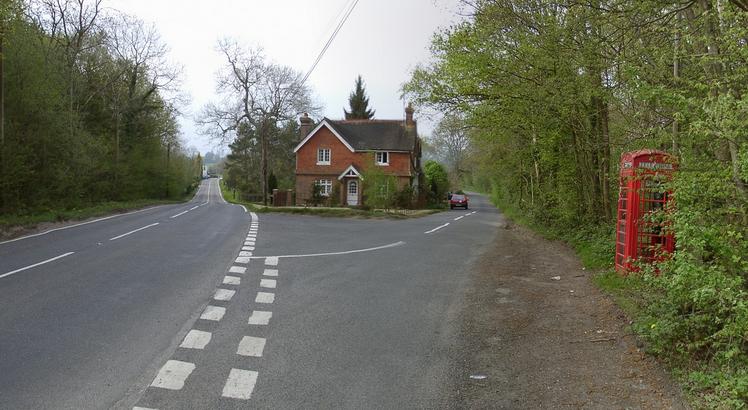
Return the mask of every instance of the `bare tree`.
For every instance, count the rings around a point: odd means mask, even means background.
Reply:
[[[442,160],[449,166],[451,175],[455,178],[456,183],[464,171],[463,166],[463,160],[470,145],[470,141],[468,135],[469,130],[463,118],[458,114],[449,113],[445,115],[438,124],[429,142],[433,147],[438,157]]]
[[[222,99],[218,102],[206,105],[197,121],[205,133],[226,144],[242,133],[251,132],[257,135],[260,149],[260,169],[263,203],[267,204],[268,158],[268,149],[276,129],[282,123],[293,119],[302,112],[313,112],[319,109],[313,105],[310,89],[302,82],[303,74],[289,67],[278,65],[268,61],[261,48],[245,49],[232,40],[221,40],[218,45],[218,49],[226,59],[226,64],[217,76],[217,90]]]

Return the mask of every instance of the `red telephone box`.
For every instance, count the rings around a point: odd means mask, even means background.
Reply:
[[[618,271],[625,272],[636,270],[635,261],[650,262],[663,259],[664,254],[674,252],[674,236],[661,222],[655,221],[651,217],[654,212],[667,209],[672,195],[664,186],[671,178],[676,166],[674,157],[664,151],[648,150],[641,150],[622,154],[620,166],[620,188],[617,217],[615,266]]]

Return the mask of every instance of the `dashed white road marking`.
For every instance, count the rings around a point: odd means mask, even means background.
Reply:
[[[331,256],[342,255],[359,253],[368,252],[390,248],[405,245],[406,242],[402,241],[397,242],[386,245],[370,248],[336,252],[321,253],[309,254],[285,255],[279,255],[270,257],[266,256],[253,256],[252,259],[284,258],[301,258],[308,257]]]
[[[471,212],[471,214],[474,214],[478,212],[479,211],[475,211]]]
[[[131,409],[133,410],[157,410],[159,409],[148,408],[136,406]]]
[[[256,240],[256,234],[248,234],[246,238],[246,240]]]
[[[254,251],[255,249],[255,247],[253,246],[243,246],[242,249],[244,251]]]
[[[236,292],[235,290],[223,289],[220,288],[215,291],[213,299],[221,301],[230,301],[233,296],[234,296]]]
[[[278,264],[279,258],[277,257],[266,257],[265,260],[265,265],[272,266],[277,266]]]
[[[224,277],[223,284],[235,285],[240,285],[241,283],[241,278],[227,275],[227,276]]]
[[[154,226],[159,225],[158,221],[155,223],[151,224],[134,230],[126,233],[109,239],[111,241],[113,241],[132,234]]]
[[[460,220],[464,218],[464,216],[460,216],[455,218],[454,217],[454,221],[456,221]]]
[[[274,289],[276,288],[276,280],[272,279],[261,279],[260,286],[261,287],[265,288]]]
[[[424,232],[424,234],[428,234],[432,233],[449,225],[449,223],[446,223],[433,229],[428,231]]]
[[[276,269],[265,269],[263,273],[263,275],[267,276],[271,276],[274,277],[278,276],[278,270]]]
[[[251,315],[248,320],[248,325],[268,325],[270,320],[272,317],[272,312],[264,311],[253,311]]]
[[[275,298],[275,294],[274,293],[264,292],[258,292],[255,301],[257,303],[270,304],[274,303]]]
[[[473,214],[469,212],[470,213],[467,213],[463,216],[469,216]]]
[[[212,333],[198,330],[192,329],[185,337],[183,341],[180,345],[181,348],[196,349],[204,349],[211,340],[212,336]]]
[[[255,246],[255,241],[253,240],[249,241],[245,241],[244,244],[246,246]]]
[[[180,213],[174,215],[169,218],[172,219],[173,219],[185,214],[189,212],[189,210],[185,210],[187,211],[184,211]]]
[[[237,354],[242,356],[261,357],[266,343],[266,339],[257,337],[244,336],[240,342],[237,350]]]
[[[168,360],[160,370],[156,377],[150,385],[154,387],[172,390],[181,390],[183,387],[186,380],[196,367],[193,363],[185,362],[174,360]]]
[[[250,214],[252,221],[256,221],[258,220],[258,216],[257,215],[255,212],[250,212]]]
[[[229,273],[235,273],[242,274],[246,273],[247,268],[245,267],[237,266],[233,266],[229,268]]]
[[[200,319],[215,321],[220,321],[225,314],[227,308],[216,306],[208,305],[203,312],[200,317]]]
[[[252,252],[248,251],[240,251],[239,253],[239,257],[247,257],[252,256]]]
[[[199,204],[198,206],[193,206],[195,207],[190,208],[190,211],[194,210],[198,208],[199,208]]]
[[[70,252],[48,259],[44,261],[40,262],[21,268],[0,275],[0,279],[29,269],[63,258],[70,255],[74,254],[74,252]]]
[[[235,259],[235,263],[242,264],[249,264],[250,262],[251,257],[249,256],[240,256]]]
[[[222,396],[225,397],[246,400],[250,399],[258,377],[258,372],[254,371],[238,369],[232,368],[222,392]]]
[[[42,232],[13,239],[0,242],[0,245],[6,244],[31,238],[46,235],[53,232],[60,231],[95,223],[111,219],[130,215],[146,211],[155,209],[166,205],[161,205],[159,206],[151,207],[138,210],[126,213],[114,215],[93,220],[85,222],[67,226],[52,229]]]

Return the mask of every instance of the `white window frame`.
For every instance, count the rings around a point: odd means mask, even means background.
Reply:
[[[320,179],[315,181],[316,185],[321,187],[322,188],[320,192],[321,196],[330,196],[330,195],[332,191],[332,180],[328,179]]]
[[[387,151],[377,151],[375,154],[375,161],[377,165],[382,166],[388,166],[389,164],[390,153]],[[382,157],[386,157],[386,161],[381,161]]]
[[[316,164],[319,165],[330,165],[331,163],[331,149],[329,148],[318,148],[317,153],[317,160]]]

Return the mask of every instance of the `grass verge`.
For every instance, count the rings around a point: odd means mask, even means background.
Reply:
[[[339,207],[274,207],[248,202],[241,199],[225,186],[222,179],[220,184],[223,197],[228,202],[245,206],[248,210],[259,213],[284,213],[302,215],[313,215],[327,217],[360,218],[377,218],[400,219],[416,218],[437,213],[443,211],[439,209],[407,210],[394,209],[388,210],[374,209],[368,210],[355,208]]]
[[[0,215],[0,230],[6,230],[14,228],[23,228],[30,229],[41,223],[72,221],[85,219],[130,211],[150,206],[178,203],[183,201],[169,200],[146,200],[122,201],[113,201],[100,203],[95,205],[66,209],[51,209],[13,214],[6,214]]]

